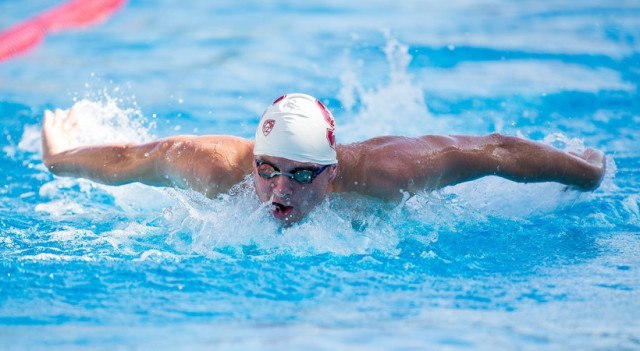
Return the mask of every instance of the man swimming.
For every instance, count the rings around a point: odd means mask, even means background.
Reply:
[[[68,115],[59,110],[45,112],[42,132],[43,162],[55,175],[80,177],[111,185],[139,182],[154,186],[165,186],[192,189],[212,198],[225,192],[251,174],[259,201],[271,203],[273,216],[286,226],[299,221],[321,203],[328,192],[352,192],[392,201],[401,200],[403,192],[413,194],[425,190],[432,190],[494,174],[518,182],[557,182],[585,190],[593,190],[599,186],[605,171],[605,159],[602,152],[588,147],[582,154],[568,153],[540,143],[498,134],[483,136],[442,136],[428,135],[420,137],[383,136],[347,145],[337,145],[335,141],[335,123],[332,114],[319,100],[304,94],[288,94],[277,99],[266,109],[259,122],[254,141],[228,135],[176,136],[142,144],[119,144],[92,146],[78,146],[73,137],[77,119],[72,109]]]

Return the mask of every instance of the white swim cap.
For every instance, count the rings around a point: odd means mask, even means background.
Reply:
[[[315,163],[324,165],[337,163],[335,144],[335,124],[333,116],[321,102],[312,96],[297,93],[285,95],[277,99],[266,110],[262,116],[255,135],[254,155],[263,155],[280,157],[295,161]]]

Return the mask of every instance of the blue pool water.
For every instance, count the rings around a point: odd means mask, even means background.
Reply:
[[[640,23],[640,6],[637,1],[446,1],[249,1],[183,2],[134,0],[107,22],[95,27],[50,35],[37,49],[0,65],[0,350],[42,349],[393,350],[629,350],[640,349]],[[78,107],[83,143],[143,141],[175,134],[225,133],[251,138],[261,112],[276,96],[297,91],[316,95],[335,112],[340,143],[351,142],[382,134],[482,134],[496,132],[526,137],[572,151],[587,146],[603,149],[608,158],[606,179],[598,190],[586,194],[555,184],[518,184],[491,177],[388,204],[347,194],[332,196],[303,223],[287,229],[278,228],[247,185],[212,201],[189,192],[133,184],[115,188],[81,180],[53,177],[40,162],[39,129],[44,109]],[[8,27],[58,3],[52,0],[27,2],[0,1],[0,29]]]

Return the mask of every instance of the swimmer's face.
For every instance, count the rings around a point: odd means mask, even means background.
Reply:
[[[318,164],[298,162],[279,157],[263,156],[256,156],[253,175],[257,195],[262,202],[271,202],[273,216],[285,225],[289,225],[302,219],[314,208],[322,202],[332,181],[336,175],[337,165],[328,166],[309,183],[304,184],[285,175],[277,175],[267,179],[259,174],[257,164],[265,164],[261,168],[262,170],[292,173],[298,170],[304,170],[319,171],[323,166]]]

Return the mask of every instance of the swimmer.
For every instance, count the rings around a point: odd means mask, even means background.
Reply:
[[[383,136],[347,145],[336,144],[335,123],[331,112],[316,98],[303,94],[287,94],[275,100],[262,115],[253,140],[225,135],[189,136],[175,136],[143,144],[111,144],[95,146],[79,146],[73,137],[77,127],[77,117],[72,110],[67,114],[59,110],[45,112],[42,132],[43,162],[53,174],[80,177],[111,185],[140,182],[148,185],[192,189],[212,198],[225,192],[251,174],[259,201],[270,203],[272,215],[285,226],[298,222],[322,202],[328,192],[352,192],[391,201],[401,200],[404,193],[414,194],[424,190],[433,190],[494,174],[517,182],[556,182],[589,191],[598,187],[605,173],[605,157],[601,151],[589,148],[580,154],[568,153],[540,143],[496,133],[484,136],[445,136],[427,135],[419,137]]]

